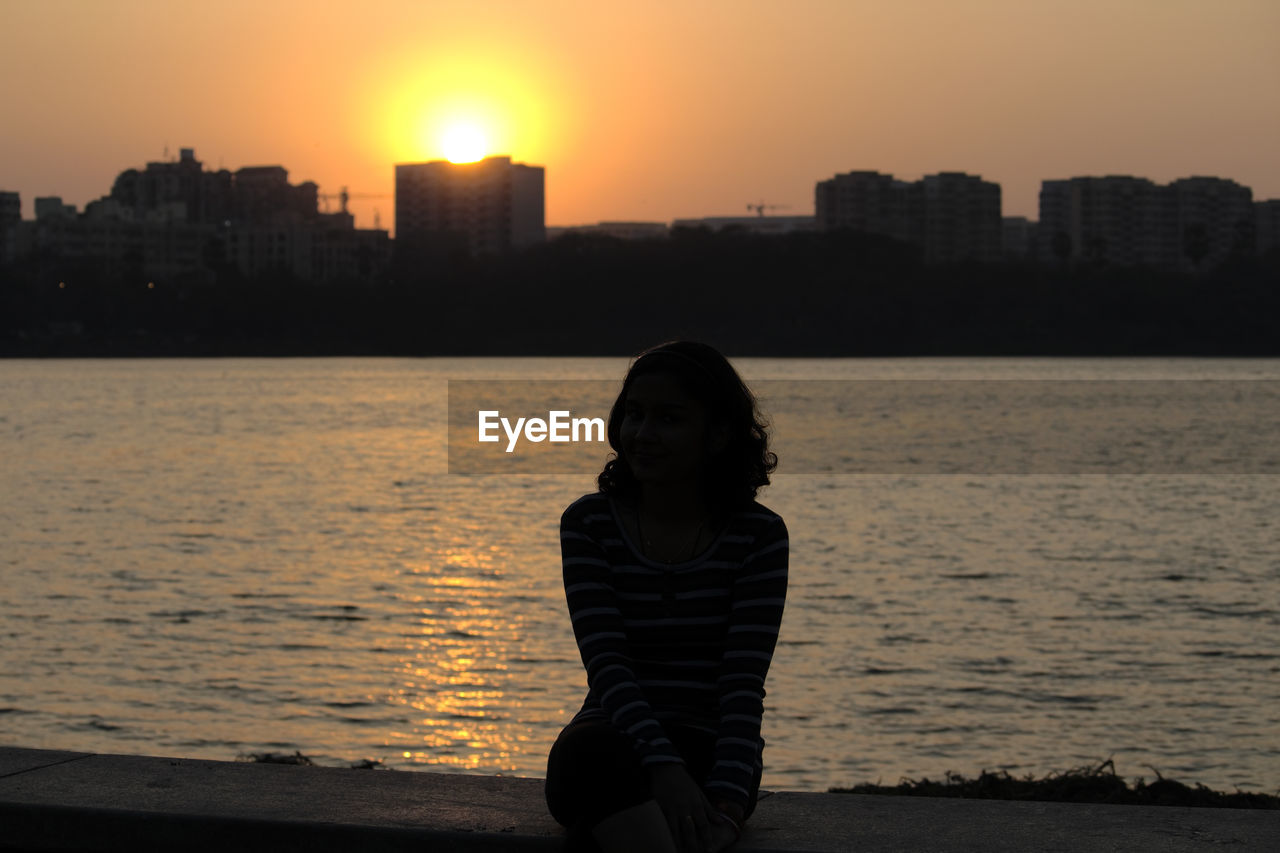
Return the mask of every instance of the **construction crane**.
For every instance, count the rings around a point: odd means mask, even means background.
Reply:
[[[322,203],[324,212],[329,212],[329,202],[333,199],[338,199],[341,213],[348,214],[348,203],[350,199],[380,199],[391,198],[392,194],[350,193],[347,187],[343,186],[338,193],[317,193],[317,197]]]
[[[749,203],[746,205],[747,209],[756,211],[758,216],[763,217],[766,209],[786,209],[788,205],[767,204],[762,201],[758,203]]]

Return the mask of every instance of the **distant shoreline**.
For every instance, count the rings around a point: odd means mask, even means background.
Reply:
[[[373,282],[310,282],[278,278],[245,279],[228,273],[208,281],[111,276],[89,262],[80,269],[0,268],[0,357],[62,357],[603,356],[635,353],[660,341],[682,338],[705,341],[731,356],[803,358],[925,357],[1280,357],[1280,254],[1237,259],[1199,274],[1090,264],[970,263],[936,266],[922,264],[909,247],[872,235],[836,234],[757,238],[731,235],[697,235],[649,244],[567,238],[514,256],[417,263],[402,260],[386,279]]]
[[[589,349],[573,351],[507,347],[436,350],[370,349],[366,348],[330,349],[301,346],[226,344],[214,341],[148,348],[102,344],[91,341],[29,341],[18,344],[0,341],[0,360],[153,359],[274,359],[397,358],[629,358],[653,343],[678,338],[700,339],[696,334],[652,337],[630,349],[605,350]],[[1162,349],[1117,349],[1007,350],[1003,349],[854,351],[810,347],[793,350],[770,348],[764,351],[729,349],[727,353],[731,358],[769,358],[802,360],[843,359],[987,358],[996,359],[1156,359],[1179,358],[1237,360],[1272,360],[1280,358],[1280,344],[1272,350],[1206,350],[1198,348]]]

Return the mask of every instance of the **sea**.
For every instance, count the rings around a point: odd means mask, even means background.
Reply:
[[[615,394],[629,362],[623,358],[0,360],[0,745],[233,760],[264,752],[302,753],[323,766],[372,762],[396,770],[543,777],[548,747],[585,697],[585,678],[564,605],[557,526],[562,509],[593,486],[607,446],[580,444],[550,462],[505,465],[504,448],[478,469],[463,464],[468,417],[456,392],[484,381],[521,416],[536,414],[541,382]],[[734,361],[772,421],[779,466],[759,500],[785,517],[791,535],[789,596],[765,697],[765,789],[805,791],[994,770],[1038,776],[1111,761],[1121,775],[1270,793],[1280,785],[1280,360],[1204,359],[739,359]]]

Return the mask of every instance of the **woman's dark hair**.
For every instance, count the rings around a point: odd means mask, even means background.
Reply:
[[[768,450],[767,424],[760,416],[755,397],[726,358],[711,346],[693,341],[673,341],[643,351],[631,364],[620,392],[610,412],[607,429],[609,443],[617,455],[608,461],[596,480],[601,491],[631,501],[639,496],[639,485],[622,451],[620,432],[630,385],[639,376],[660,373],[674,377],[689,394],[705,404],[709,414],[709,425],[714,430],[723,429],[726,440],[723,449],[711,455],[704,476],[705,498],[713,511],[724,511],[744,506],[754,500],[759,488],[769,483],[769,475],[777,466],[776,454]]]

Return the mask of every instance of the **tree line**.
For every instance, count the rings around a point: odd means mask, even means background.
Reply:
[[[0,356],[433,355],[623,355],[672,337],[702,339],[733,355],[778,356],[1173,355],[1280,356],[1280,256],[1243,257],[1201,275],[1091,264],[1014,262],[925,265],[913,245],[861,232],[817,232],[772,236],[693,229],[675,231],[669,239],[637,241],[574,233],[522,252],[474,259],[456,251],[399,249],[393,268],[375,281],[317,284],[278,275],[247,279],[224,267],[214,274],[144,280],[137,274],[104,275],[92,259],[27,261],[0,268]]]

